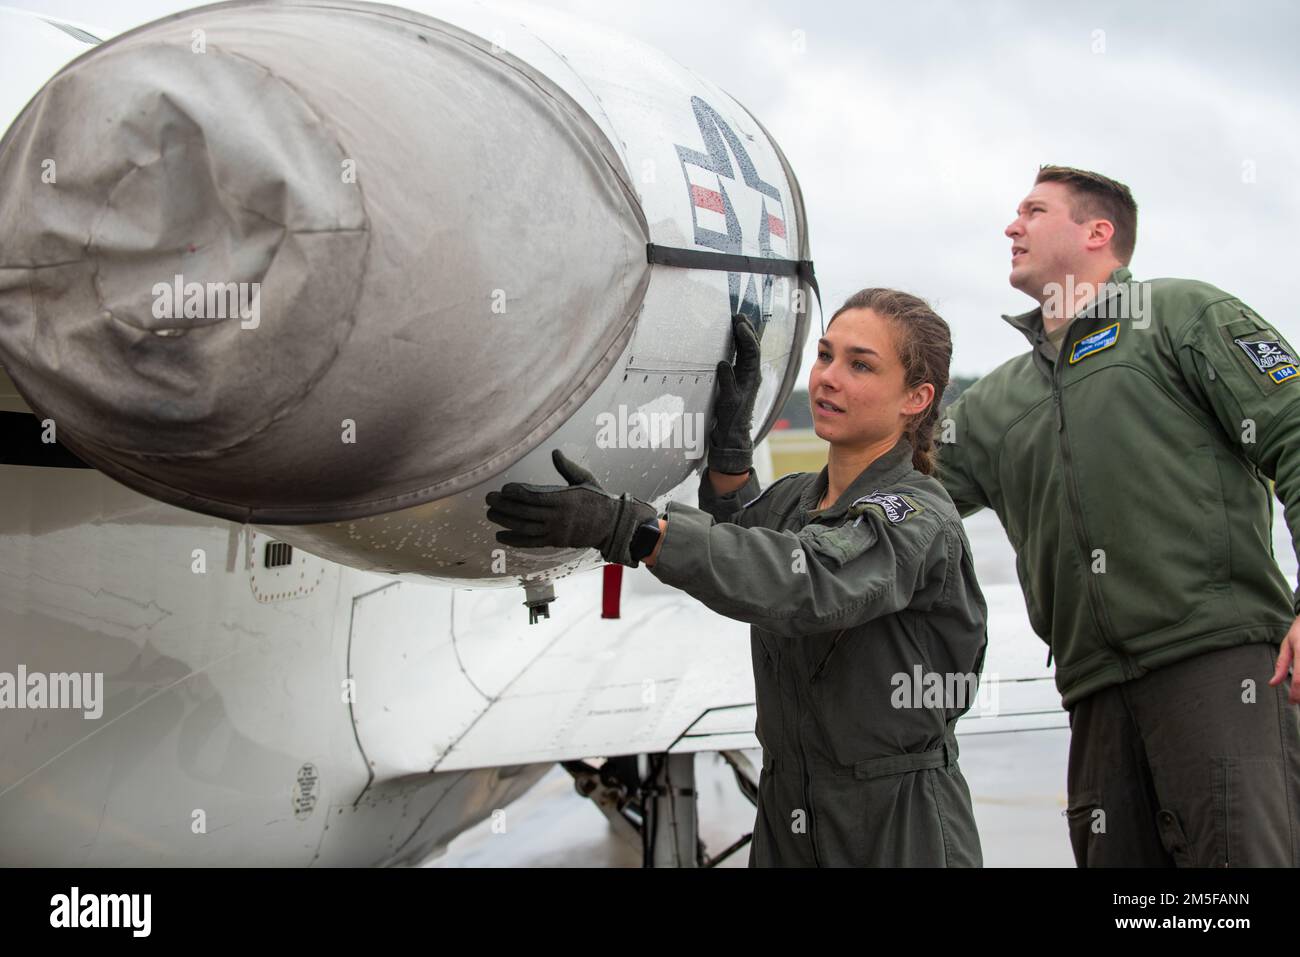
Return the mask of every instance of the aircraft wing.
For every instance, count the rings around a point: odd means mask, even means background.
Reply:
[[[353,599],[348,671],[356,685],[352,710],[359,743],[376,775],[515,765],[642,753],[756,748],[754,694],[748,625],[716,614],[690,596],[660,582],[644,568],[599,567],[556,580],[550,616],[530,625],[519,588],[454,588],[411,580],[396,581]],[[617,591],[619,618],[602,618],[606,588]],[[761,478],[770,478],[771,466],[766,443],[760,443],[755,460]],[[607,583],[607,576],[621,574],[621,584]]]
[[[358,738],[372,766],[387,773],[513,765],[643,753],[713,751],[757,748],[753,678],[748,625],[719,616],[683,592],[664,585],[643,568],[623,570],[619,619],[601,618],[604,570],[582,573],[557,581],[553,617],[530,626],[517,589],[445,589],[399,581],[354,601],[350,658],[358,695],[353,710]],[[1006,582],[987,585],[990,643],[978,697],[958,725],[959,735],[994,734],[1067,727],[1066,718],[1046,660],[1046,647],[1030,628],[1018,585]],[[368,701],[366,687],[383,687],[383,695]],[[1000,533],[990,515],[984,523]]]

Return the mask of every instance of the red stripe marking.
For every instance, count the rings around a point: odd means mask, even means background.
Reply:
[[[720,213],[724,212],[723,200],[720,192],[695,185],[691,185],[693,204]]]
[[[770,214],[768,215],[769,229],[772,234],[779,236],[784,239],[786,236],[786,231],[784,221]]]

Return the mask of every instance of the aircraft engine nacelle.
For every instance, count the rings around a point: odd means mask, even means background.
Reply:
[[[761,331],[764,381],[755,412],[756,439],[765,435],[792,386],[807,331],[809,259],[801,193],[784,157],[758,121],[726,93],[647,47],[542,12],[525,24],[477,5],[440,4],[429,13],[354,2],[228,3],[184,12],[125,33],[83,54],[52,77],[7,130],[0,153],[0,360],[37,416],[53,420],[59,442],[111,477],[158,500],[227,519],[273,527],[275,536],[352,567],[490,584],[548,577],[599,560],[593,551],[501,549],[482,497],[508,480],[560,484],[549,455],[558,446],[611,489],[660,504],[702,467],[717,361],[729,357],[731,313],[744,310]]]

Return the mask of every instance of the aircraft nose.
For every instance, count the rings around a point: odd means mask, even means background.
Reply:
[[[3,235],[16,240],[33,236],[23,224],[40,223],[39,236],[12,245],[2,264],[11,277],[23,266],[36,289],[0,289],[0,296],[25,295],[32,309],[29,375],[59,377],[58,414],[125,453],[168,456],[206,454],[236,445],[264,428],[323,374],[349,329],[367,243],[367,218],[358,188],[346,181],[346,157],[305,101],[255,62],[209,50],[159,44],[144,59],[110,47],[57,77],[33,103],[6,153]]]
[[[226,519],[306,525],[383,514],[468,491],[515,463],[554,433],[605,382],[630,340],[650,281],[647,222],[620,157],[598,124],[549,79],[490,42],[432,18],[379,5],[219,4],[191,10],[120,35],[74,61],[47,83],[5,134],[0,159],[0,359],[29,405],[55,421],[58,439],[89,464],[155,498]]]

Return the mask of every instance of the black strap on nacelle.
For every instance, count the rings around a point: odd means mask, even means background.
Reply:
[[[808,284],[816,297],[820,311],[822,307],[813,261],[749,256],[717,252],[707,250],[669,247],[647,243],[647,260],[649,264],[694,269],[733,272],[739,272],[795,278]]]

